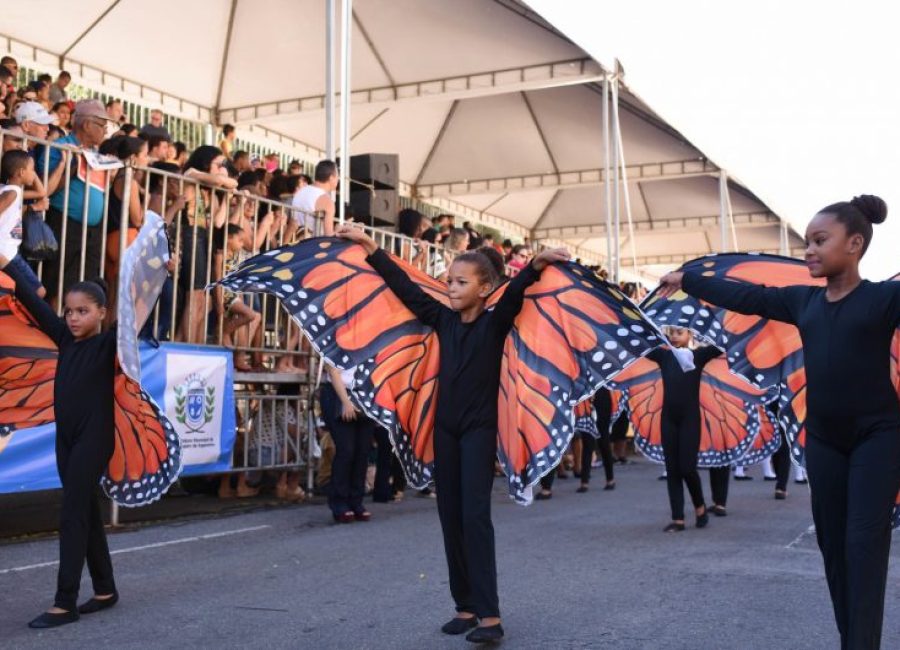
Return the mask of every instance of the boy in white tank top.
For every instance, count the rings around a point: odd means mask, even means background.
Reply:
[[[338,181],[338,173],[336,164],[329,160],[323,160],[316,165],[314,183],[304,187],[294,194],[292,202],[293,211],[292,216],[297,223],[299,227],[306,230],[307,235],[319,235],[332,236],[334,231],[335,206],[330,194],[337,189]],[[316,228],[316,213],[324,213],[321,233]]]

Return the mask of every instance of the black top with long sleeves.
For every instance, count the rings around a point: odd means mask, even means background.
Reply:
[[[510,281],[502,296],[492,310],[484,312],[471,323],[463,323],[459,314],[427,294],[406,275],[381,248],[366,259],[384,279],[388,286],[419,320],[436,331],[440,346],[440,363],[436,426],[456,436],[468,431],[484,429],[497,430],[497,410],[501,363],[504,342],[523,303],[525,290],[539,278],[540,273],[529,265]]]
[[[690,271],[683,275],[683,287],[686,292],[711,303],[740,313],[757,315],[797,326],[802,340],[807,382],[807,430],[811,435],[840,444],[852,444],[855,439],[874,428],[900,425],[900,403],[890,379],[889,349],[892,337],[900,322],[900,282],[891,281],[875,283],[864,280],[840,301],[827,301],[824,287],[798,286],[775,288],[702,276]]]
[[[108,431],[111,436],[114,430],[114,374],[117,343],[116,333],[114,329],[80,341],[76,341],[62,318],[58,317],[49,305],[29,289],[17,284],[16,297],[37,321],[39,327],[57,345],[59,352],[54,387],[54,407],[57,436],[72,443],[83,431],[90,430],[95,433]]]
[[[722,354],[720,350],[712,346],[705,346],[692,350],[695,368],[688,371],[683,370],[671,349],[667,348],[656,348],[647,354],[647,358],[657,363],[660,367],[662,378],[664,394],[663,401],[663,414],[669,417],[680,419],[689,414],[699,415],[699,395],[701,376],[703,369],[708,362]]]

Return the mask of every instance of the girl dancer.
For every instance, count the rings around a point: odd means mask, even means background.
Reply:
[[[114,374],[117,343],[115,328],[101,334],[101,325],[106,314],[106,291],[99,283],[87,281],[74,284],[64,296],[64,318],[57,317],[50,306],[38,297],[30,285],[22,283],[16,285],[16,297],[33,316],[40,327],[58,346],[59,353],[54,386],[57,467],[62,485],[62,506],[59,539],[60,553],[57,590],[53,607],[30,622],[31,628],[49,628],[77,621],[80,614],[93,613],[115,605],[118,599],[97,491],[100,479],[109,462],[114,446]],[[94,597],[76,608],[76,603],[85,559],[93,582]]]
[[[478,252],[460,254],[449,267],[448,282],[451,309],[424,293],[364,231],[346,225],[336,234],[363,246],[368,254],[367,262],[382,276],[389,287],[422,322],[434,328],[439,339],[441,357],[436,421],[434,434],[435,476],[438,506],[449,570],[450,588],[458,614],[441,628],[445,634],[460,634],[470,631],[466,640],[479,643],[499,640],[503,635],[498,604],[494,539],[490,507],[497,439],[497,400],[504,340],[522,306],[526,287],[534,283],[548,264],[570,259],[564,248],[542,252],[513,279],[493,309],[486,312],[486,300],[496,284],[492,263]]]
[[[700,378],[704,365],[722,353],[716,347],[706,346],[692,351],[694,370],[683,371],[672,349],[659,348],[649,353],[646,357],[660,365],[664,392],[661,425],[662,444],[665,456],[666,478],[671,510],[672,522],[664,528],[664,532],[679,532],[685,530],[683,481],[687,487],[695,509],[697,528],[704,528],[709,520],[697,467],[700,439],[700,413],[699,400]],[[690,330],[671,326],[667,332],[671,345],[675,348],[687,349],[692,339]]]
[[[843,648],[879,648],[891,535],[891,513],[900,483],[900,404],[890,378],[889,353],[891,339],[900,322],[900,282],[871,282],[860,278],[859,263],[873,237],[873,225],[884,221],[888,207],[876,196],[862,196],[823,208],[806,228],[806,261],[812,278],[827,278],[827,287],[798,286],[771,288],[707,277],[694,273],[672,272],[662,279],[665,295],[680,289],[700,299],[740,313],[753,314],[797,325],[802,339],[807,378],[806,459],[815,527]]]

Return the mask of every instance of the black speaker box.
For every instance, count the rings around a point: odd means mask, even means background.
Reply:
[[[361,183],[372,185],[377,189],[395,189],[399,186],[398,154],[364,154],[362,155],[352,155],[350,161],[350,178]],[[358,186],[351,189],[357,191]]]
[[[390,189],[377,189],[373,191],[367,190],[355,190],[350,193],[350,204],[353,212],[358,220],[367,223],[380,222],[384,224],[396,224],[398,208],[398,194],[396,190]]]

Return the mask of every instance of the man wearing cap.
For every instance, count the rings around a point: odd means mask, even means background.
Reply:
[[[44,284],[55,305],[58,297],[60,272],[62,267],[62,293],[81,279],[91,279],[99,276],[102,261],[100,252],[103,237],[102,226],[104,207],[104,193],[107,186],[107,172],[90,168],[84,156],[76,155],[66,165],[69,170],[68,184],[64,183],[51,195],[46,219],[60,244],[60,259],[44,263]],[[70,134],[57,140],[56,145],[67,145],[83,149],[95,150],[104,139],[108,116],[104,106],[98,99],[78,101],[73,116],[73,129]],[[54,146],[49,153],[49,168],[54,171],[62,160],[62,152]],[[38,159],[38,173],[43,174],[44,156]],[[82,255],[84,259],[84,272],[82,277],[81,270]]]
[[[57,118],[51,115],[44,106],[35,101],[26,101],[18,104],[15,109],[14,116],[16,121],[27,135],[39,139],[46,140],[49,129],[49,125],[57,123]],[[30,148],[35,143],[29,143]]]
[[[48,138],[49,124],[57,124],[57,118],[48,112],[39,102],[20,102],[15,109],[14,116],[17,123],[28,136],[44,140]],[[47,194],[51,194],[57,190],[64,170],[62,164],[57,164],[55,168],[51,166],[52,170],[46,179],[42,178],[45,183]],[[41,160],[45,154],[42,146],[31,140],[26,140],[25,144],[27,149],[34,160],[36,169],[40,168]]]

